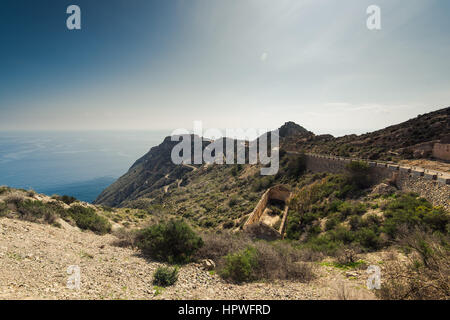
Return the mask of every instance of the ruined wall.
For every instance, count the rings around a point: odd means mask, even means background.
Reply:
[[[307,169],[313,172],[324,172],[337,173],[344,172],[348,163],[352,161],[364,161],[368,163],[371,168],[373,180],[375,184],[387,179],[395,178],[399,189],[408,192],[414,192],[425,198],[435,205],[443,207],[450,211],[450,174],[416,167],[400,166],[394,163],[379,162],[373,161],[355,159],[355,160],[338,157],[310,154],[306,154],[306,161]]]
[[[284,211],[283,216],[280,226],[280,227],[278,231],[282,238],[283,240],[284,238],[285,231],[287,224],[287,220],[289,208],[286,204]]]
[[[450,161],[450,144],[446,143],[435,143],[433,149],[432,154],[434,158],[447,161]]]
[[[264,211],[267,206],[269,200],[269,196],[270,190],[269,188],[263,195],[257,205],[244,225],[244,230],[246,226],[259,222]]]
[[[290,190],[286,187],[282,185],[278,185],[271,188],[266,191],[263,195],[253,211],[247,221],[244,225],[244,230],[248,229],[249,227],[260,223],[261,218],[270,200],[273,199],[284,201],[286,204],[288,200],[291,194]],[[268,226],[267,225],[265,229],[269,228],[282,235],[284,231],[286,218],[287,218],[288,206],[286,205],[284,211],[282,221],[279,230],[276,230]],[[267,229],[263,232],[260,233],[263,234],[267,233]]]
[[[450,184],[442,184],[435,180],[431,180],[423,176],[412,178],[411,176],[404,174],[400,174],[397,180],[397,184],[400,189],[404,191],[410,192],[414,192],[425,198],[430,201],[433,205],[438,206],[442,206],[448,211],[450,211]]]

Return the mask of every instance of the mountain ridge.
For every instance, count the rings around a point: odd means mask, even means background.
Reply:
[[[419,116],[401,123],[369,133],[358,135],[349,135],[335,138],[331,135],[318,135],[291,121],[287,122],[279,128],[280,149],[286,151],[307,152],[340,156],[381,160],[399,160],[417,158],[430,158],[430,146],[439,141],[447,141],[450,131],[450,107],[448,107]],[[111,206],[124,206],[127,201],[142,198],[152,199],[148,196],[154,191],[177,182],[186,184],[185,175],[190,172],[192,168],[174,165],[171,160],[171,150],[179,141],[171,141],[171,137],[166,137],[160,145],[151,148],[149,152],[137,160],[124,175],[103,191],[93,203]],[[211,141],[203,138],[203,150]],[[427,150],[421,153],[416,152],[418,148]],[[419,144],[425,144],[427,148]]]

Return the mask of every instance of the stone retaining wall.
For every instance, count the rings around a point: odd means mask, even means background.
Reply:
[[[425,198],[435,205],[444,207],[446,210],[450,210],[450,174],[417,167],[401,166],[395,163],[389,162],[382,162],[359,159],[351,159],[339,157],[311,154],[306,154],[306,163],[307,169],[313,172],[321,172],[340,173],[345,171],[347,165],[353,161],[364,161],[368,163],[371,168],[374,183],[379,183],[386,179],[395,179],[400,190],[416,193]],[[296,153],[289,152],[291,155]]]

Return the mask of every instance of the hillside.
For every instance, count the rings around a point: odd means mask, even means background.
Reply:
[[[250,210],[263,188],[257,188],[258,181],[266,187],[275,181],[296,184],[296,180],[286,176],[283,170],[274,178],[258,176],[257,169],[250,165],[200,166],[176,166],[171,161],[170,156],[173,146],[177,144],[168,137],[158,146],[153,148],[130,168],[128,172],[101,193],[94,203],[116,207],[146,207],[149,202],[160,204],[164,202],[166,208],[174,202],[179,204],[171,209],[179,210],[184,202],[190,202],[194,205],[183,206],[185,211],[191,209],[193,215],[197,214],[201,217],[209,213],[214,214],[221,211],[228,198],[236,196],[241,206],[237,213],[227,220],[239,223],[237,219]],[[397,160],[430,157],[430,145],[437,141],[446,140],[450,133],[450,108],[446,108],[423,115],[400,124],[360,136],[354,135],[336,138],[330,135],[317,135],[292,122],[288,122],[279,129],[281,152],[287,151],[308,152],[371,159]],[[281,159],[282,165],[286,170],[289,159]],[[203,143],[203,148],[211,142],[206,140]],[[417,148],[427,152],[415,152]],[[141,200],[140,205],[135,202]],[[184,198],[189,194],[189,199]]]
[[[395,125],[373,132],[360,135],[349,135],[336,138],[330,135],[322,135],[318,136],[311,134],[306,136],[304,133],[291,135],[282,141],[282,147],[291,151],[303,151],[321,154],[330,154],[338,156],[361,158],[367,159],[396,160],[418,158],[430,158],[433,143],[443,140],[447,144],[450,138],[450,107],[415,117],[405,122]],[[292,128],[292,123],[287,125]]]

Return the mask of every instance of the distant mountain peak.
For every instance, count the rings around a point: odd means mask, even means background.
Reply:
[[[303,127],[291,121],[289,121],[279,128],[279,133],[280,137],[297,136],[302,136],[307,135],[309,136],[314,134]]]

